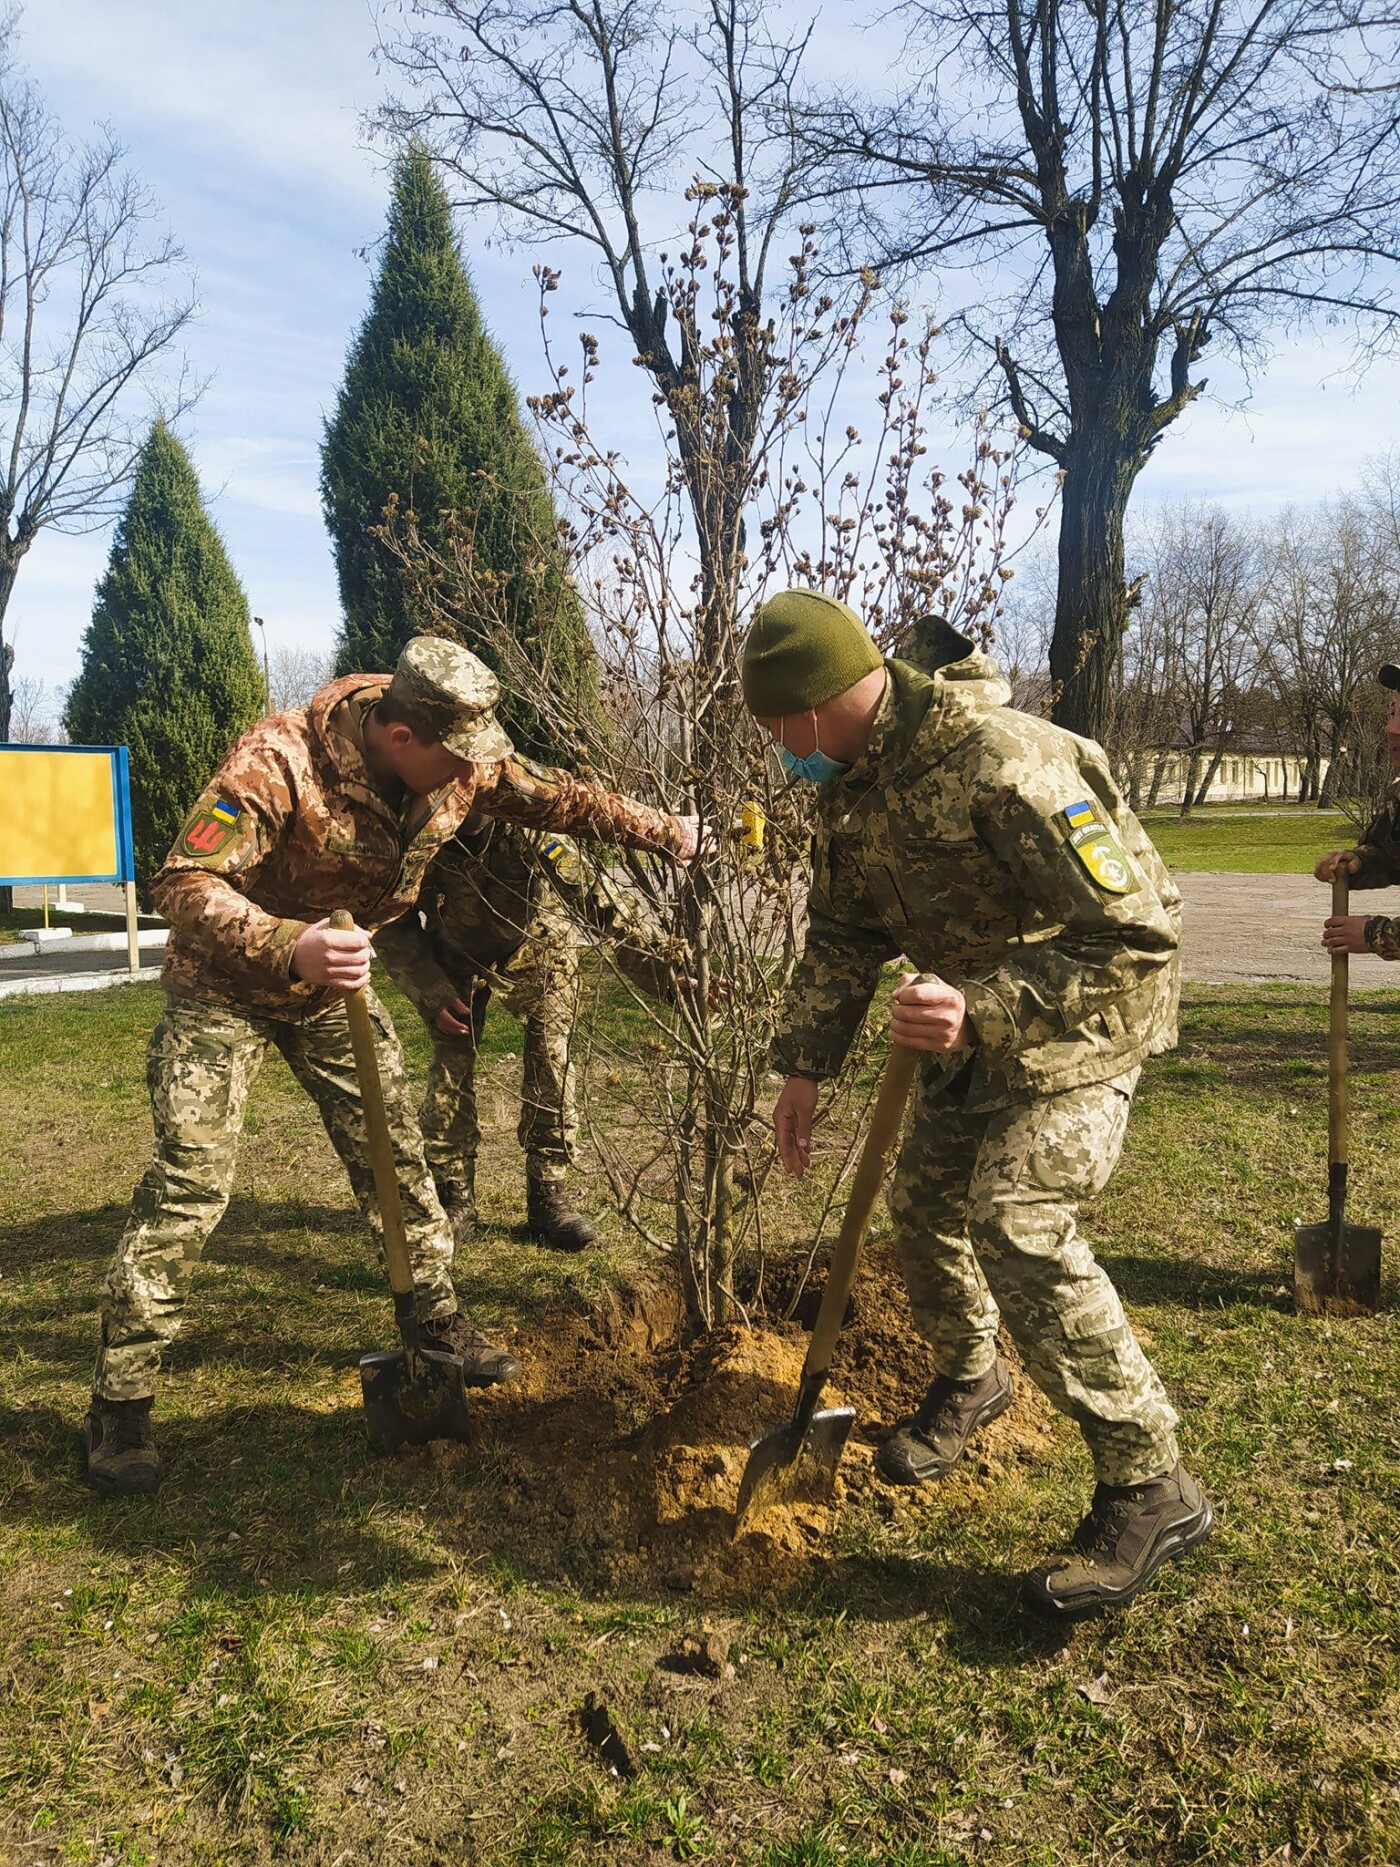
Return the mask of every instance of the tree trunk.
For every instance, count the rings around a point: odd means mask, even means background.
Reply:
[[[1155,808],[1170,758],[1169,752],[1158,756],[1155,761],[1146,807],[1149,811]]]
[[[14,657],[13,646],[3,640],[4,619],[13,590],[18,566],[18,558],[12,559],[0,559],[0,744],[9,743],[12,723],[13,695],[11,679]],[[10,914],[14,908],[13,887],[4,884],[0,889],[0,914]]]
[[[1224,754],[1222,749],[1217,749],[1213,755],[1207,769],[1205,776],[1200,783],[1193,801],[1194,805],[1203,805],[1218,774]]]
[[[1183,788],[1180,810],[1180,815],[1183,819],[1188,816],[1196,801],[1196,789],[1200,773],[1202,753],[1199,745],[1191,746]]]
[[[1134,476],[1132,466],[1120,449],[1105,450],[1095,437],[1089,437],[1067,469],[1061,492],[1057,600],[1049,663],[1052,682],[1052,717],[1055,723],[1090,739],[1101,739],[1108,719],[1113,685],[1127,614],[1124,563],[1124,518]]]

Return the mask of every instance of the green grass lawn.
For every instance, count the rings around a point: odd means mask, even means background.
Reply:
[[[1333,848],[1354,846],[1358,833],[1354,824],[1341,812],[1306,809],[1278,815],[1246,812],[1236,814],[1237,806],[1206,807],[1184,820],[1175,812],[1146,812],[1143,823],[1169,867],[1177,872],[1197,870],[1257,873],[1309,873],[1320,855]]]
[[[1014,1577],[1073,1524],[1091,1482],[1076,1435],[1060,1423],[1030,1451],[922,1496],[867,1494],[831,1521],[827,1553],[803,1585],[710,1603],[660,1580],[620,1585],[593,1551],[528,1535],[536,1503],[502,1462],[433,1451],[380,1461],[365,1446],[354,1362],[388,1337],[388,1307],[315,1116],[275,1060],[255,1088],[235,1199],[198,1275],[190,1322],[172,1357],[158,1415],[171,1475],[154,1500],[99,1501],[81,1484],[76,1433],[91,1370],[98,1285],[149,1141],[142,1047],[160,1002],[152,987],[0,1004],[0,1846],[0,1861],[176,1866],[281,1862],[490,1867],[708,1859],[747,1867],[1048,1867],[1071,1863],[1391,1863],[1400,1858],[1400,1342],[1392,1271],[1383,1315],[1360,1322],[1303,1322],[1286,1303],[1293,1222],[1324,1216],[1323,995],[1290,987],[1189,993],[1181,1051],[1147,1069],[1123,1167],[1087,1224],[1183,1414],[1187,1454],[1219,1504],[1219,1536],[1118,1619],[1047,1631],[1023,1617]],[[560,1305],[585,1306],[637,1259],[616,1230],[583,1262],[531,1251],[510,1228],[523,1202],[511,1128],[515,1027],[497,1021],[486,1068],[492,1229],[460,1264],[466,1296],[493,1328],[528,1327]],[[1400,998],[1386,992],[1354,1004],[1353,1216],[1386,1228],[1389,1267],[1400,1247]],[[579,1728],[587,1693],[606,1703],[638,1766],[631,1782],[612,1777]],[[733,1670],[718,1678],[677,1674],[666,1657],[707,1619]]]

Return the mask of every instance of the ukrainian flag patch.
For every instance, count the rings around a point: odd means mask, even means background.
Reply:
[[[1101,821],[1093,805],[1085,799],[1064,808],[1062,814],[1069,831],[1068,842],[1075,855],[1096,885],[1106,893],[1126,896],[1140,885],[1132,864],[1107,825]]]

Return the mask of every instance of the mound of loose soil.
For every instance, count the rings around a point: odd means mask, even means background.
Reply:
[[[648,1582],[714,1597],[788,1587],[828,1553],[842,1503],[884,1490],[874,1471],[874,1447],[920,1399],[929,1377],[928,1351],[913,1331],[903,1290],[887,1252],[876,1247],[862,1272],[862,1285],[838,1348],[827,1400],[856,1407],[858,1425],[845,1451],[833,1506],[805,1503],[766,1510],[738,1540],[732,1537],[734,1505],[751,1438],[787,1421],[793,1407],[808,1336],[799,1323],[728,1329],[687,1345],[678,1339],[680,1316],[667,1292],[623,1292],[594,1316],[557,1318],[521,1340],[527,1370],[521,1385],[480,1397],[478,1443],[448,1456],[499,1471],[513,1557],[540,1572],[583,1563],[607,1583]],[[976,1490],[1011,1460],[1038,1455],[1050,1430],[1045,1402],[1022,1378],[1015,1406],[979,1439],[977,1457],[952,1481],[961,1495]]]

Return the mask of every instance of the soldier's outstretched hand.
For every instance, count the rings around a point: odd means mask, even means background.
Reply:
[[[699,855],[712,855],[717,847],[717,839],[713,825],[706,825],[703,840],[700,833],[700,819],[697,814],[677,816],[675,820],[681,828],[683,839],[681,848],[676,852],[675,861],[687,865]]]
[[[1330,916],[1324,923],[1322,943],[1327,951],[1334,954],[1362,954],[1369,951],[1366,939],[1366,929],[1369,917],[1364,915],[1356,916]]]
[[[892,998],[890,1031],[894,1041],[910,1048],[945,1054],[965,1043],[971,1035],[964,996],[958,989],[935,975],[904,974]]]
[[[352,992],[369,984],[372,948],[368,934],[358,927],[342,931],[331,929],[328,918],[307,927],[293,949],[292,970],[295,977],[305,983]]]
[[[1361,857],[1355,849],[1349,850],[1332,851],[1322,857],[1315,866],[1314,873],[1316,880],[1330,884],[1335,880],[1339,865],[1345,865],[1347,872],[1354,873],[1361,868]]]
[[[782,1165],[790,1175],[801,1178],[810,1165],[813,1121],[819,1090],[819,1084],[809,1077],[790,1076],[774,1107],[774,1122],[777,1148]]]

